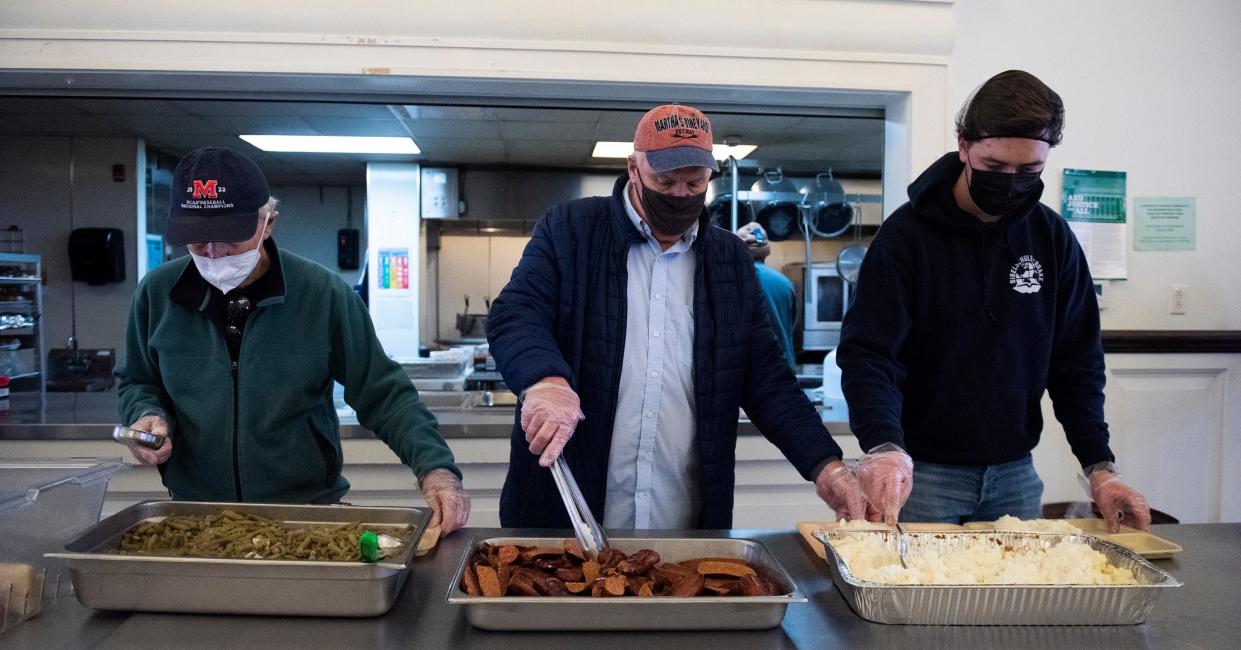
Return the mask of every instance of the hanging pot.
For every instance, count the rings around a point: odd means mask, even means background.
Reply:
[[[799,207],[796,201],[785,199],[751,201],[755,221],[764,227],[771,241],[784,241],[797,234],[799,226]],[[751,191],[779,193],[796,196],[798,189],[792,181],[784,178],[782,170],[766,171],[751,187]]]
[[[727,230],[731,230],[731,194],[724,194],[716,197],[707,207],[710,224]],[[753,220],[753,216],[748,202],[738,202],[738,217],[737,221],[738,227]]]
[[[810,226],[815,235],[825,238],[836,237],[846,232],[854,219],[854,207],[845,201],[843,187],[833,178],[831,170],[827,172],[816,175],[814,185],[805,187],[800,191],[806,195],[810,211]]]
[[[731,231],[731,207],[732,201],[731,178],[725,174],[711,181],[707,193],[707,207],[710,224]],[[738,227],[753,220],[753,215],[748,203],[743,201],[738,203],[738,216],[737,223]]]

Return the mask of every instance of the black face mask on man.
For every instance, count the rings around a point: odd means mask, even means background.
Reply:
[[[968,185],[969,195],[979,209],[992,216],[1007,216],[1015,209],[1041,190],[1041,172],[1024,172],[1016,173],[996,172],[974,168],[971,163],[971,172]]]
[[[654,191],[645,186],[640,174],[637,175],[641,189],[639,199],[650,226],[663,235],[681,235],[688,231],[701,217],[705,204],[705,193],[686,196],[675,196]]]

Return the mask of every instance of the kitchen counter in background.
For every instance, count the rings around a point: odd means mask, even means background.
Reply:
[[[0,440],[110,440],[112,429],[118,422],[117,392],[110,391],[90,393],[46,393],[42,399],[36,393],[19,393],[11,395],[9,412],[0,412]],[[438,420],[440,433],[446,438],[509,438],[514,421],[514,406],[463,406],[468,403],[480,403],[478,395],[469,393],[423,391],[421,396]],[[358,423],[356,416],[346,405],[338,404],[341,439],[374,439],[373,434]],[[821,411],[825,414],[825,424],[834,435],[849,434],[847,422],[834,419],[829,409]],[[759,435],[758,429],[742,416],[738,435]]]
[[[1182,545],[1185,551],[1171,559],[1153,562],[1185,583],[1183,588],[1162,592],[1145,624],[1089,627],[997,626],[972,627],[879,625],[858,618],[833,586],[827,566],[791,531],[644,531],[642,536],[730,536],[762,540],[792,577],[810,602],[790,605],[781,626],[767,631],[741,632],[525,633],[486,632],[469,626],[463,608],[446,603],[449,583],[467,545],[474,537],[545,535],[543,531],[469,528],[444,538],[430,555],[414,561],[409,579],[390,613],[373,619],[342,619],[93,612],[69,597],[0,638],[0,645],[16,647],[252,647],[261,646],[318,647],[537,648],[544,650],[590,647],[679,648],[694,647],[727,648],[921,647],[988,648],[1200,648],[1231,647],[1241,635],[1241,603],[1236,596],[1236,550],[1241,547],[1241,524],[1157,525],[1155,533]],[[612,530],[613,537],[630,536]]]

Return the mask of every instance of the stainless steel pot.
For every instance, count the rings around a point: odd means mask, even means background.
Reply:
[[[771,241],[785,241],[799,232],[799,206],[797,201],[783,199],[751,201],[754,219],[764,228]],[[797,195],[798,189],[792,181],[784,178],[782,170],[765,171],[751,187],[751,191],[778,193],[789,195]]]
[[[800,190],[805,196],[810,212],[810,227],[815,235],[825,238],[831,238],[844,234],[852,223],[854,218],[854,207],[845,200],[844,189],[833,177],[831,170],[816,175],[814,185],[804,187]]]

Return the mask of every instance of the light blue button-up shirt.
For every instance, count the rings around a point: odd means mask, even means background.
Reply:
[[[609,459],[604,528],[687,528],[697,523],[701,505],[698,491],[699,463],[696,436],[696,411],[692,375],[694,331],[693,306],[696,254],[691,247],[697,235],[697,225],[665,252],[632,206],[630,185],[623,193],[626,212],[645,240],[628,248],[627,315],[623,362]]]

